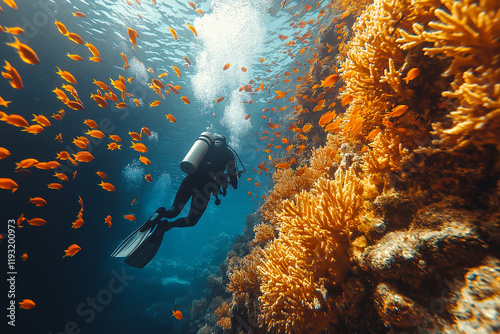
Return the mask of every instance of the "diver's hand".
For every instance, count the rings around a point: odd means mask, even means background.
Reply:
[[[165,207],[159,207],[156,211],[157,214],[158,212],[158,218],[160,219],[164,217],[166,213],[166,211]],[[157,219],[156,216],[155,219]]]

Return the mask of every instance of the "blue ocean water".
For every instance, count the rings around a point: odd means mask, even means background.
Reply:
[[[9,333],[188,333],[191,301],[207,294],[207,275],[217,273],[236,236],[244,231],[246,215],[256,211],[270,186],[271,174],[255,172],[256,164],[270,160],[264,143],[259,140],[269,121],[286,124],[293,110],[286,99],[274,100],[275,90],[289,91],[288,97],[294,94],[296,78],[308,70],[304,58],[286,56],[286,49],[295,54],[305,45],[285,46],[279,35],[299,36],[309,31],[317,35],[318,25],[308,25],[301,30],[290,27],[291,21],[316,19],[319,10],[326,7],[326,3],[306,14],[301,10],[306,3],[316,7],[317,1],[291,1],[281,10],[279,0],[248,1],[234,0],[194,1],[205,14],[200,16],[186,1],[157,0],[155,6],[152,1],[109,1],[17,0],[19,9],[15,10],[1,3],[0,25],[6,27],[20,26],[26,31],[17,37],[37,53],[41,63],[33,65],[22,62],[15,49],[5,44],[14,41],[12,35],[1,33],[0,60],[3,67],[6,59],[17,69],[24,82],[24,90],[13,89],[6,79],[0,78],[0,96],[11,103],[0,110],[8,114],[19,114],[31,122],[32,114],[45,115],[53,123],[36,136],[4,122],[0,122],[0,146],[12,152],[8,158],[0,160],[0,177],[14,179],[20,187],[15,193],[0,188],[2,235],[6,238],[6,226],[9,219],[42,217],[48,223],[39,227],[27,225],[15,231],[16,260],[15,303],[27,298],[36,302],[36,308],[29,310],[16,309],[15,327],[2,320]],[[169,230],[158,253],[150,265],[143,269],[133,269],[109,255],[122,240],[151,216],[159,206],[169,207],[184,176],[178,165],[198,135],[205,130],[227,135],[229,143],[238,153],[247,171],[240,180],[238,190],[229,189],[220,206],[214,206],[213,199],[203,217],[195,227]],[[61,151],[76,152],[72,139],[86,133],[85,119],[94,119],[107,138],[92,139],[88,150],[96,157],[93,161],[75,166],[65,162],[57,171],[66,173],[70,179],[60,190],[47,189],[47,183],[59,181],[53,176],[54,171],[31,168],[21,173],[15,172],[15,163],[27,158],[50,161]],[[116,81],[119,75],[135,78],[126,89],[142,102],[138,108],[129,97],[127,108],[100,108],[89,96],[97,91],[93,79],[109,83],[109,77]],[[86,109],[77,111],[67,108],[51,91],[65,83],[56,73],[57,67],[72,73],[77,81],[75,87]],[[147,84],[164,71],[168,73],[163,82],[181,86],[180,94],[190,99],[191,104],[184,104],[175,93],[162,100]],[[131,148],[129,131],[139,132],[144,125],[152,131],[152,136],[144,139],[152,165],[146,166],[138,161],[140,154]],[[91,54],[88,49],[69,40],[56,29],[55,19],[97,47],[101,54],[102,63],[87,61]],[[253,80],[265,83],[266,91],[253,94],[238,89]],[[100,187],[96,171],[105,172],[117,191],[109,193]],[[79,210],[78,196],[84,201],[83,226],[77,230],[70,227]],[[123,140],[121,150],[108,151],[109,134],[118,134]],[[62,258],[65,249],[76,243],[83,249],[73,257]],[[133,51],[126,28],[134,28],[139,34],[137,46]],[[284,113],[267,112],[267,121],[261,117],[263,108],[289,106]],[[43,197],[49,204],[39,208],[27,201],[34,196]],[[181,322],[171,316],[173,306],[185,315]],[[65,108],[65,116],[61,122],[49,116]],[[81,55],[85,60],[77,62],[67,57],[67,53]],[[128,57],[130,68],[123,71],[122,52]],[[111,229],[103,222],[107,214],[113,217]],[[164,115],[171,113],[177,120],[176,124],[169,122]],[[291,71],[290,83],[282,83],[286,71]],[[196,38],[185,23],[191,24],[198,30]],[[177,66],[182,73],[180,78],[175,75],[171,65]],[[183,56],[190,57],[192,65],[185,68]],[[173,39],[168,27],[177,30],[178,40]],[[136,223],[122,217],[128,214],[136,215]],[[6,258],[7,243],[5,238],[0,245]],[[73,17],[75,10],[84,13],[84,18]],[[148,107],[155,100],[162,101],[158,107]],[[143,177],[150,173],[154,181],[149,183]],[[298,74],[291,72],[292,64],[301,70]],[[19,258],[25,251],[29,257],[26,262]],[[62,144],[54,139],[60,132],[63,139]],[[232,64],[228,71],[221,70],[226,63]],[[215,103],[215,98],[226,97],[222,103]],[[6,310],[10,299],[2,304]]]

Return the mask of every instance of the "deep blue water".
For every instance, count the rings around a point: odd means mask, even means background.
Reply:
[[[258,141],[270,118],[276,124],[291,117],[291,108],[280,114],[267,113],[268,120],[261,118],[263,107],[291,106],[286,99],[274,100],[274,90],[291,90],[287,96],[292,96],[297,81],[282,84],[284,71],[291,71],[293,80],[304,73],[304,59],[287,57],[282,51],[291,48],[295,54],[303,45],[284,47],[278,35],[302,35],[311,28],[315,34],[318,25],[293,30],[288,24],[294,20],[309,20],[317,17],[316,1],[290,2],[284,10],[279,9],[280,1],[194,1],[206,13],[202,17],[184,1],[158,0],[156,6],[145,0],[129,5],[124,1],[78,1],[18,0],[18,11],[1,3],[0,26],[21,26],[26,31],[18,38],[36,51],[41,64],[30,65],[21,61],[15,49],[4,44],[13,41],[12,35],[0,33],[0,61],[7,60],[19,71],[24,83],[24,90],[14,90],[4,78],[0,78],[0,96],[11,103],[8,108],[0,107],[1,112],[21,115],[31,122],[32,114],[47,116],[53,124],[36,136],[4,122],[0,122],[0,146],[8,149],[12,155],[0,161],[0,178],[13,178],[20,186],[16,193],[0,189],[2,233],[5,237],[7,220],[16,219],[23,213],[26,218],[41,217],[48,221],[42,227],[28,226],[16,230],[16,304],[27,297],[37,303],[33,310],[16,309],[16,327],[6,326],[8,333],[187,333],[191,300],[207,296],[206,276],[210,273],[216,273],[235,237],[244,230],[246,215],[256,210],[270,185],[270,174],[256,174],[256,165],[269,159],[268,153],[262,152],[267,142]],[[211,203],[196,227],[170,230],[165,236],[162,247],[151,264],[143,269],[130,268],[120,259],[108,257],[120,241],[139,226],[160,206],[169,206],[184,175],[178,165],[199,134],[206,130],[227,135],[229,142],[238,152],[247,170],[241,179],[237,190],[230,189],[219,207]],[[86,132],[85,119],[94,119],[105,134],[119,134],[123,140],[121,150],[107,151],[111,139],[93,140],[88,149],[96,159],[76,167],[66,164],[59,170],[70,177],[61,190],[49,190],[46,184],[58,181],[51,171],[30,168],[27,174],[15,173],[15,163],[27,158],[50,161],[61,151],[77,152],[71,139]],[[109,83],[109,78],[118,79],[119,75],[135,78],[127,89],[144,102],[137,108],[128,98],[129,109],[101,108],[89,97],[98,87],[92,84],[94,79]],[[56,73],[58,67],[72,73],[78,82],[75,86],[86,109],[80,111],[70,110],[51,91],[65,83]],[[181,94],[189,98],[192,102],[187,106],[174,94],[163,101],[146,84],[165,71],[169,73],[163,82],[182,86]],[[145,154],[153,163],[149,167],[138,162],[139,153],[131,149],[129,131],[139,132],[146,125],[155,135],[142,140],[150,151]],[[95,63],[87,60],[91,54],[85,46],[75,44],[60,33],[54,24],[55,19],[99,49],[103,62]],[[273,89],[253,95],[237,90],[252,79]],[[105,172],[118,191],[108,192],[100,188],[97,170]],[[79,229],[70,228],[79,210],[78,195],[83,199],[85,224]],[[126,32],[129,26],[139,33],[137,48],[133,51]],[[76,242],[83,249],[73,257],[62,258],[65,249]],[[37,207],[28,202],[29,197],[41,196],[48,202],[47,206]],[[171,316],[174,304],[185,315],[182,323]],[[61,122],[49,117],[63,107],[67,114]],[[78,53],[85,59],[79,63],[66,57],[66,53]],[[131,68],[124,71],[121,51],[128,57]],[[197,39],[186,26],[186,22],[194,25],[199,33]],[[103,223],[107,214],[113,217],[111,229]],[[188,69],[184,67],[183,56],[188,56],[193,63]],[[123,219],[124,214],[135,214],[136,223]],[[314,9],[304,15],[301,10],[308,2]],[[164,116],[170,112],[178,121],[171,124]],[[183,73],[179,79],[170,66],[176,65]],[[176,42],[167,27],[175,28],[179,36]],[[77,10],[86,14],[86,18],[77,18],[71,14]],[[162,101],[159,107],[150,108],[148,104],[155,100]],[[7,255],[5,238],[1,245],[4,259]],[[290,70],[293,64],[301,70],[297,75]],[[153,182],[147,183],[144,174],[152,174]],[[65,142],[60,143],[54,139],[59,132]],[[19,257],[26,252],[29,257],[24,263]],[[221,70],[225,63],[232,63],[228,71]],[[213,101],[220,96],[226,97],[221,104]],[[77,169],[76,179],[71,181],[71,173]],[[251,119],[244,121],[245,114],[251,114]],[[10,300],[4,299],[4,311]],[[156,74],[145,71],[149,66]],[[254,104],[241,102],[254,99]],[[2,326],[7,322],[3,315]]]

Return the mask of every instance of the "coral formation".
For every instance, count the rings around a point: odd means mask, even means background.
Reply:
[[[219,318],[220,326],[232,323],[231,332],[238,332],[234,325],[240,319],[247,319],[257,333],[307,333],[452,332],[496,332],[500,326],[498,311],[499,298],[500,190],[500,8],[496,0],[380,0],[358,2],[345,0],[336,3],[322,19],[331,18],[331,23],[323,28],[317,54],[294,92],[297,104],[289,127],[296,146],[305,148],[287,153],[280,161],[290,161],[289,167],[273,173],[273,187],[260,210],[261,218],[249,225],[226,259],[227,291],[233,294],[227,315]],[[326,79],[338,74],[343,87],[325,86]],[[344,30],[352,23],[352,14],[358,15],[351,31]]]

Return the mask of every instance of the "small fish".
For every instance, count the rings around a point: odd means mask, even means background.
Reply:
[[[2,147],[0,147],[0,159],[3,159],[11,155],[10,151]]]
[[[66,174],[62,173],[57,173],[57,172],[53,175],[63,181],[68,181],[68,176],[67,178]]]
[[[11,66],[11,64],[7,61],[5,61],[6,65],[5,64],[4,69],[8,72],[1,72],[2,76],[8,80],[10,80],[9,82],[13,88],[18,89],[23,89],[23,82],[19,74],[15,68]]]
[[[223,70],[225,70],[230,69],[228,68],[232,65],[230,63],[226,63],[223,68]]]
[[[151,174],[147,174],[146,176],[145,174],[145,180],[146,178],[147,182],[152,182],[152,179]]]
[[[100,57],[100,53],[96,47],[92,44],[88,42],[84,44],[86,45],[85,46],[89,47],[88,48],[95,57]]]
[[[215,102],[218,103],[222,102],[224,99],[224,97],[220,97],[216,99]]]
[[[154,100],[151,104],[150,102],[150,107],[154,107],[158,106],[161,102],[162,101],[157,100],[155,102]]]
[[[168,28],[175,40],[177,40],[177,34],[175,30],[172,28],[170,27]]]
[[[57,183],[49,183],[48,186],[49,189],[57,190],[63,188],[63,186],[61,184]]]
[[[15,42],[13,43],[6,43],[6,45],[16,48],[21,59],[25,62],[29,64],[37,64],[40,62],[38,57],[34,50],[32,49],[27,45],[22,43],[14,36]]]
[[[130,147],[139,152],[144,153],[148,152],[148,151],[147,147],[143,144],[142,143],[138,143],[132,142],[132,146]]]
[[[179,78],[180,76],[181,78],[181,74],[180,71],[176,66],[172,65],[172,67]]]
[[[72,74],[67,71],[63,71],[58,67],[57,66],[58,70],[56,73],[60,75],[63,79],[73,84],[76,84],[77,82],[75,78],[74,78]]]
[[[27,253],[23,253],[21,257],[23,261],[23,262],[27,260],[28,258],[28,254]]]
[[[194,2],[189,2],[188,4],[195,10],[196,10],[196,6]]]
[[[107,179],[107,174],[103,172],[97,171],[96,174],[103,179]]]
[[[68,31],[64,24],[56,20],[55,19],[55,24],[60,32],[62,34],[66,36],[70,33]]]
[[[78,11],[76,12],[75,13],[74,11],[73,16],[77,17],[82,18],[86,16],[84,13]]]
[[[47,205],[47,203],[43,198],[39,197],[29,198],[29,202],[35,205],[40,207],[43,206]]]
[[[183,319],[183,316],[181,312],[182,311],[177,310],[173,310],[173,315],[171,315],[180,321],[184,320]]]
[[[324,87],[329,87],[333,85],[339,80],[340,76],[337,74],[333,74],[326,77],[325,80],[321,80],[321,86]]]
[[[91,130],[89,129],[86,133],[86,135],[90,135],[92,137],[100,139],[101,138],[105,138],[105,137],[104,133],[99,130]]]
[[[40,218],[35,218],[27,220],[28,224],[32,225],[33,226],[42,226],[46,224],[47,223],[44,219]]]
[[[79,228],[84,225],[84,220],[80,217],[76,219],[72,224],[72,228],[75,229]]]
[[[194,26],[193,26],[188,23],[186,23],[186,25],[197,38],[197,32]]]
[[[68,39],[69,39],[75,43],[77,44],[84,45],[84,41],[83,40],[78,34],[71,32],[70,31],[67,35]]]
[[[35,307],[36,306],[35,302],[29,299],[23,299],[23,301],[19,303],[21,309],[31,309]]]
[[[0,99],[0,106],[3,106],[8,107],[8,104],[12,102],[13,101],[5,101],[1,96]]]
[[[0,178],[0,188],[10,190],[11,190],[13,194],[18,188],[18,184],[16,182],[9,178]]]
[[[123,140],[119,137],[121,136],[115,135],[110,135],[109,138],[115,141],[120,142]]]
[[[201,15],[203,15],[204,14],[202,10],[200,9],[196,9],[195,11],[199,13]]]
[[[24,33],[24,30],[22,28],[18,27],[3,27],[4,31],[7,33],[13,34],[14,35],[18,35]],[[1,32],[1,28],[0,30]]]
[[[141,130],[141,134],[143,133],[147,135],[147,136],[151,136],[151,134],[150,130],[146,127],[142,127]]]
[[[109,225],[108,226],[110,229],[112,225],[111,219],[112,221],[112,217],[110,215],[106,215],[108,216],[105,218],[105,223]]]
[[[181,96],[181,100],[186,104],[190,104],[190,100],[185,96]]]
[[[175,123],[176,121],[175,117],[173,115],[169,114],[167,115],[166,116],[166,117],[170,122]]]
[[[403,105],[399,105],[395,107],[394,107],[391,112],[387,114],[390,117],[398,117],[405,113],[407,111],[408,107],[409,106]]]
[[[139,36],[137,32],[133,29],[132,28],[128,28],[128,33],[131,43],[132,41],[132,47],[134,51],[137,44],[137,39]]]
[[[90,152],[86,151],[81,151],[76,154],[73,154],[73,156],[76,161],[83,162],[89,162],[93,160],[94,158],[92,154]]]
[[[148,158],[141,155],[139,158],[140,161],[146,165],[151,165],[151,161]]]
[[[65,252],[65,256],[64,254],[63,258],[67,256],[71,256],[71,257],[78,253],[81,249],[81,247],[76,244],[73,244],[69,246],[67,250],[63,251]]]
[[[84,124],[88,126],[93,129],[97,129],[98,127],[95,121],[91,119],[86,119],[85,121],[84,119]]]
[[[100,186],[104,189],[108,191],[116,191],[116,189],[112,184],[107,182],[101,181],[102,182],[98,185]]]
[[[405,78],[403,78],[407,85],[409,81],[414,79],[420,74],[420,70],[417,68],[413,68],[409,70]]]
[[[67,56],[72,59],[76,61],[80,61],[84,59],[80,56],[76,54],[73,54],[67,53]]]
[[[136,221],[136,217],[134,215],[128,214],[130,215],[124,215],[124,218],[130,221]]]
[[[106,149],[110,150],[114,150],[118,149],[121,150],[121,145],[119,145],[115,142],[108,144],[108,148]]]

